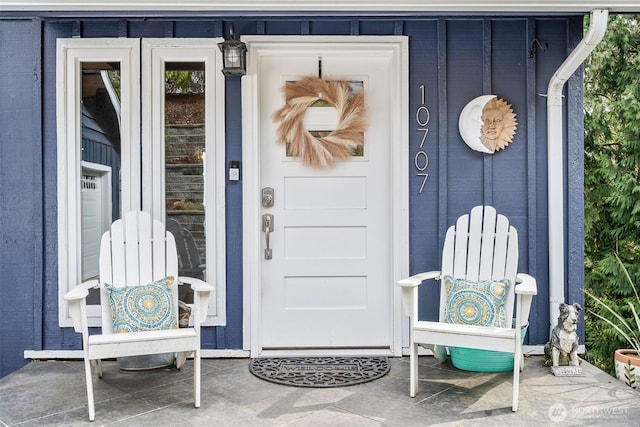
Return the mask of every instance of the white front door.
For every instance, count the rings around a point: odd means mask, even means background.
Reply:
[[[258,252],[256,284],[258,299],[251,309],[258,316],[257,331],[259,351],[290,352],[297,349],[309,353],[350,351],[389,354],[394,352],[394,222],[394,159],[399,128],[395,90],[399,85],[395,50],[380,46],[359,45],[356,38],[350,38],[350,48],[311,42],[295,45],[259,56],[255,83],[258,125],[254,150],[258,151],[256,181],[260,197],[264,188],[273,189],[273,206],[256,199],[259,228],[258,247],[252,248]],[[278,125],[271,116],[285,103],[281,89],[288,82],[294,82],[303,76],[318,76],[320,69],[324,80],[349,80],[364,91],[368,122],[363,152],[347,160],[337,161],[334,167],[311,167],[288,155],[284,146],[276,142]],[[265,254],[267,235],[262,224],[265,216],[273,218],[273,231],[269,232],[270,257]]]

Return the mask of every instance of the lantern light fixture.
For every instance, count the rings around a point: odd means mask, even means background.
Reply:
[[[235,39],[233,23],[230,28],[230,39],[218,43],[218,47],[222,53],[223,63],[222,73],[226,76],[241,76],[246,74],[246,57],[247,47],[244,42]]]

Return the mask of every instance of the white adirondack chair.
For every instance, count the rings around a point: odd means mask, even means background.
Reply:
[[[512,410],[517,412],[519,388],[519,373],[523,365],[520,331],[522,326],[527,324],[532,298],[537,293],[536,280],[528,274],[517,274],[518,254],[517,232],[504,215],[498,215],[492,206],[476,206],[471,212],[460,217],[455,225],[450,227],[446,233],[442,258],[442,270],[420,273],[397,282],[402,289],[403,305],[406,313],[410,318],[410,396],[414,398],[418,391],[418,346],[429,347],[440,360],[446,358],[446,347],[462,347],[514,353]],[[505,307],[507,327],[481,326],[448,323],[444,323],[447,294],[444,288],[445,276],[477,282],[489,279],[494,280],[508,279],[511,284]],[[439,322],[418,320],[418,286],[427,279],[441,280]],[[513,317],[514,299],[516,299],[515,316]],[[512,326],[510,320],[514,317],[516,323]]]
[[[178,276],[178,262],[174,238],[161,221],[151,220],[149,213],[133,211],[126,214],[123,219],[116,220],[108,231],[102,235],[99,262],[99,280],[89,280],[77,286],[65,295],[76,332],[81,332],[82,336],[89,416],[90,421],[95,418],[91,365],[91,361],[95,361],[98,378],[102,378],[101,359],[164,353],[176,353],[176,365],[179,369],[189,355],[193,353],[194,365],[194,407],[200,407],[200,324],[206,320],[209,297],[214,287],[198,279]],[[194,302],[192,310],[192,327],[175,329],[114,333],[108,293],[104,283],[119,287],[130,287],[144,285],[167,277],[174,277],[178,283],[190,284],[194,294]],[[89,335],[86,305],[86,298],[91,288],[100,288],[102,323],[102,333]],[[177,320],[178,286],[173,286],[171,292]]]

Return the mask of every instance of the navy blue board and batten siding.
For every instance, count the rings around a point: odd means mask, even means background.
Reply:
[[[409,37],[409,161],[402,173],[409,174],[410,273],[438,268],[445,230],[458,216],[478,204],[492,204],[518,228],[520,243],[520,270],[537,277],[539,293],[534,300],[528,344],[542,344],[548,339],[548,282],[546,98],[540,95],[546,92],[549,78],[582,37],[582,16],[424,17],[293,17],[212,17],[184,16],[175,19],[153,16],[146,19],[107,14],[102,17],[58,16],[51,14],[0,17],[0,180],[0,377],[24,365],[23,350],[65,350],[81,348],[80,336],[71,329],[58,327],[56,153],[56,38],[78,36],[84,37],[184,38],[228,36],[229,24],[234,23],[236,35],[405,35]],[[569,302],[582,301],[582,186],[582,79],[576,75],[567,85],[565,102],[566,204],[567,213],[567,293]],[[227,326],[206,329],[203,334],[203,349],[239,349],[243,346],[242,243],[242,194],[239,182],[225,182],[226,209]],[[479,95],[493,93],[512,103],[519,125],[512,145],[492,156],[473,151],[464,144],[458,132],[458,115],[466,103]],[[241,78],[226,78],[226,163],[242,158]],[[427,320],[437,317],[437,293],[432,286],[423,288],[421,316]],[[428,156],[427,181],[421,194],[422,179],[413,161],[420,150]],[[429,123],[421,127],[415,113],[423,105],[430,111]],[[529,49],[534,37],[549,46],[546,52],[536,49],[532,58]],[[429,130],[421,149],[422,128]]]

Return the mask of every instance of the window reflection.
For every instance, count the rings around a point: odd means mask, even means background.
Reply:
[[[165,133],[165,197],[167,220],[167,227],[176,237],[179,259],[179,274],[204,279],[206,254],[205,217],[205,205],[204,154],[206,142],[205,133],[205,62],[165,62],[165,115],[164,119]],[[189,296],[181,296],[181,299],[191,302]]]
[[[81,277],[83,281],[98,276],[98,263],[100,240],[102,235],[109,227],[112,221],[120,217],[120,168],[121,148],[120,125],[120,63],[106,63],[82,62],[82,110],[81,130],[82,170],[80,183],[81,205]],[[98,291],[90,293],[88,304],[99,304]]]

